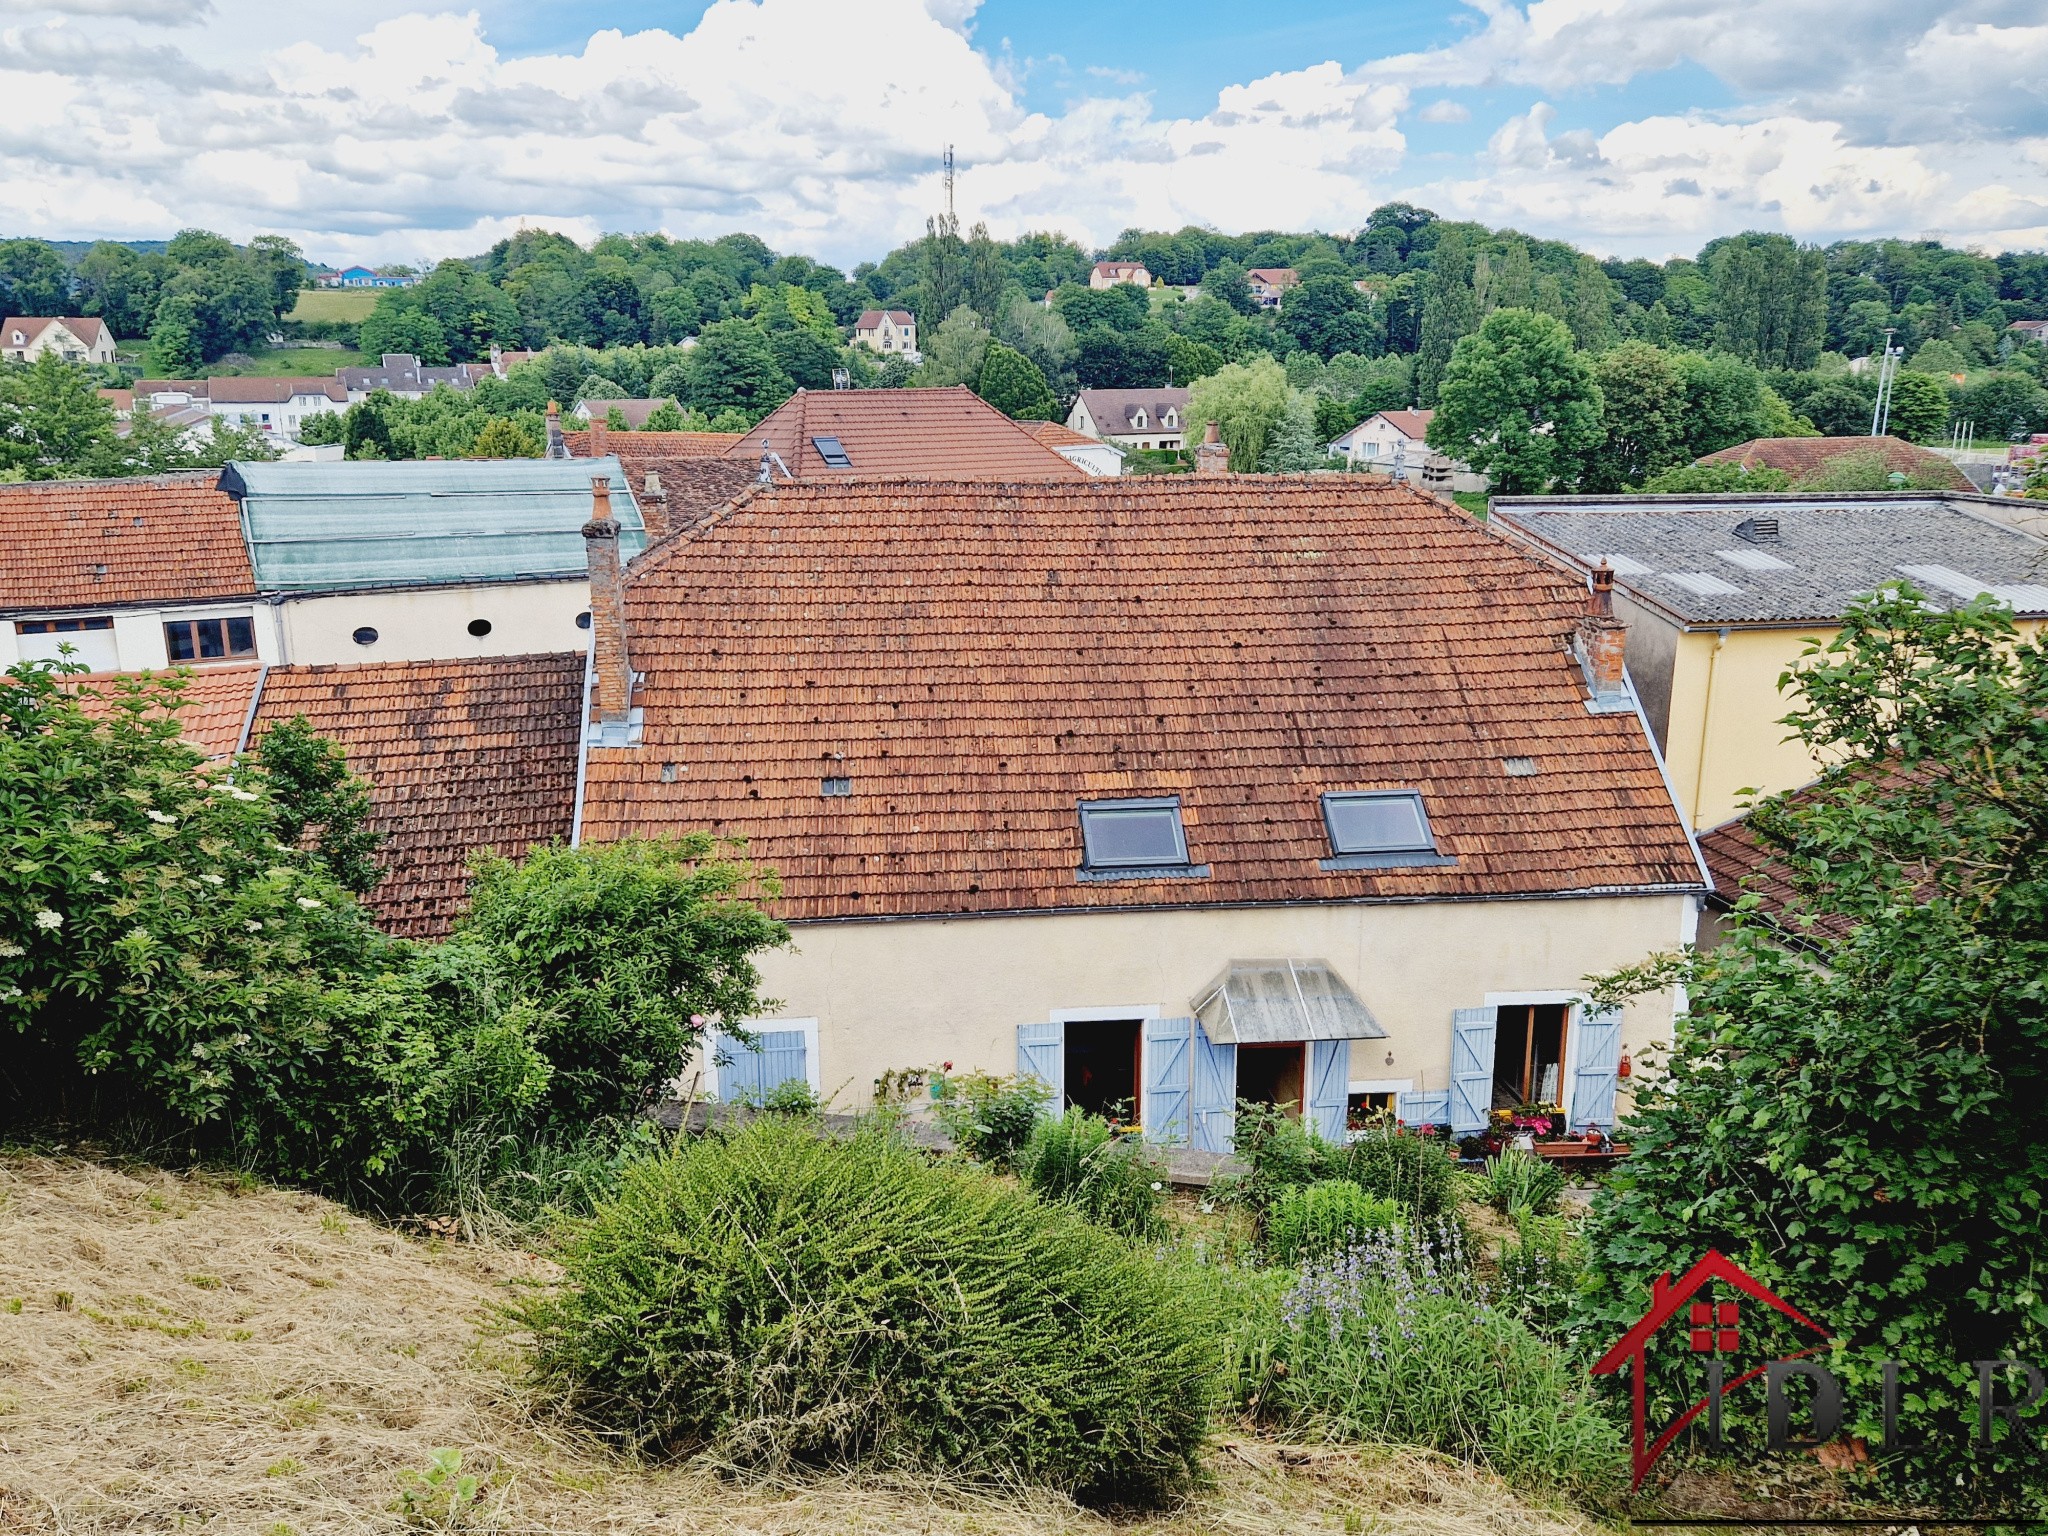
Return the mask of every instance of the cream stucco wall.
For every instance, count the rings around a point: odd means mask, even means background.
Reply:
[[[1779,691],[1778,681],[1806,652],[1809,639],[1828,644],[1838,632],[1831,624],[1788,628],[1697,628],[1677,631],[1663,744],[1679,807],[1695,830],[1705,830],[1737,816],[1751,797],[1746,790],[1767,794],[1790,790],[1813,780],[1824,766],[1779,722],[1795,708],[1796,699]],[[2018,626],[2024,634],[2040,630],[2042,624],[2028,619]]]
[[[421,589],[380,590],[290,598],[283,606],[287,658],[296,665],[421,660],[584,650],[590,635],[575,622],[589,607],[587,579],[518,582]],[[371,645],[357,645],[352,634],[362,626],[376,630],[378,639]],[[467,633],[474,620],[488,621],[492,629],[482,637]]]
[[[1184,1017],[1196,995],[1233,960],[1324,959],[1353,987],[1389,1037],[1352,1043],[1351,1081],[1405,1080],[1421,1092],[1447,1087],[1453,1009],[1517,1001],[1563,1001],[1582,992],[1584,976],[1675,949],[1692,937],[1694,897],[1658,895],[1522,901],[1311,905],[797,925],[792,949],[763,956],[763,994],[779,1001],[767,1020],[817,1021],[816,1082],[842,1108],[868,1104],[876,1077],[888,1069],[954,1064],[956,1070],[1016,1071],[1018,1026],[1090,1009],[1099,1017]],[[1671,997],[1661,993],[1631,1003],[1624,1019],[1624,1047],[1632,1052],[1670,1036]],[[707,1085],[715,1080],[701,1062],[683,1076]]]

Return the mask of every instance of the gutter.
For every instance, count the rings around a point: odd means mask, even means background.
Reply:
[[[1695,770],[1695,786],[1692,805],[1685,817],[1688,835],[1692,836],[1692,824],[1696,822],[1703,791],[1704,768],[1708,754],[1712,702],[1718,659],[1731,631],[1729,627],[1724,626],[1719,629],[1714,647],[1710,654],[1700,721],[1701,736]]]

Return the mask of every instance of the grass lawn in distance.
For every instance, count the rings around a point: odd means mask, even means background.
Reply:
[[[225,369],[217,364],[208,366],[202,373],[229,372],[262,377],[301,376],[331,377],[337,368],[366,365],[370,360],[358,352],[323,348],[299,347],[252,353],[253,366]]]
[[[358,289],[302,289],[298,293],[294,307],[284,318],[297,321],[360,322],[370,315],[378,297],[377,291]]]
[[[1489,494],[1483,493],[1452,492],[1453,498],[1458,506],[1479,521],[1484,522],[1488,517]]]

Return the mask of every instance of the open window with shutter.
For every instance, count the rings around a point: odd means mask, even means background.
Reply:
[[[1055,1115],[1063,1113],[1065,1106],[1065,1026],[1059,1022],[1025,1024],[1017,1027],[1017,1073],[1020,1078],[1034,1079],[1044,1087],[1047,1111]]]
[[[1621,1045],[1622,1011],[1619,1007],[1585,1007],[1581,1012],[1574,1038],[1575,1061],[1567,1123],[1574,1129],[1595,1128],[1611,1131],[1617,1119],[1617,1087]]]

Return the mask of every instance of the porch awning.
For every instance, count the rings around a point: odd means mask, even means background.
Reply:
[[[1386,1033],[1351,989],[1324,960],[1261,960],[1232,962],[1212,984],[1198,993],[1192,1007],[1205,1035],[1214,1043],[1258,1044],[1317,1040],[1386,1038]]]

